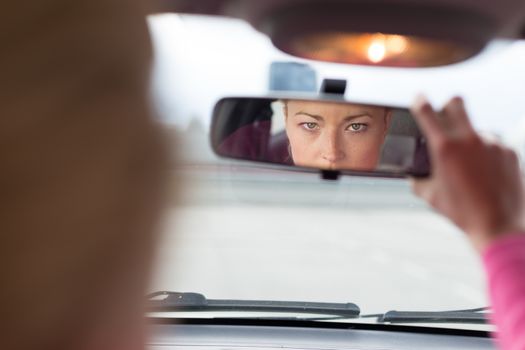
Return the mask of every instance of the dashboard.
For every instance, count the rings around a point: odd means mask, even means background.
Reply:
[[[455,330],[439,328],[389,325],[296,321],[291,320],[237,319],[152,319],[148,348],[154,350],[185,349],[190,348],[195,350],[236,349],[289,349],[293,350],[304,349],[365,349],[369,350],[420,349],[496,349],[488,333],[483,331]]]

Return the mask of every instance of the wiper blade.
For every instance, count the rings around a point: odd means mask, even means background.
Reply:
[[[332,315],[347,318],[358,318],[360,314],[360,309],[355,303],[333,303],[311,302],[283,301],[247,300],[211,299],[207,299],[204,295],[197,293],[183,293],[175,292],[162,291],[153,293],[147,296],[149,303],[149,311],[214,311],[265,312],[288,313],[315,314]]]
[[[491,314],[483,311],[489,310],[489,308],[477,308],[479,309],[444,311],[397,311],[393,310],[387,312],[382,315],[378,315],[378,322],[401,323],[457,323],[480,324],[487,324]]]
[[[371,314],[366,314],[358,316],[360,319],[367,318],[375,318],[377,323],[390,323],[394,324],[409,323],[454,323],[477,324],[488,324],[492,313],[484,312],[491,309],[487,307],[463,310],[439,311],[398,311],[392,310],[385,313]],[[333,317],[312,318],[309,320],[324,321],[332,321],[345,319],[345,317],[337,316]]]

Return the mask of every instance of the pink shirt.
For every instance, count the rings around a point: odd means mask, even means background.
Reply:
[[[507,350],[525,350],[525,234],[518,234],[501,238],[489,246],[483,253],[483,260],[487,274],[489,291],[493,312],[493,321],[498,330],[497,339],[500,349]]]

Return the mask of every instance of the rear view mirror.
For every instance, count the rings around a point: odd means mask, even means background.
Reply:
[[[277,98],[226,98],[219,101],[214,109],[211,132],[212,149],[222,157],[290,166],[306,170],[310,169],[367,175],[392,177],[417,176],[428,176],[430,166],[424,138],[408,110],[394,107],[350,103],[345,101]]]

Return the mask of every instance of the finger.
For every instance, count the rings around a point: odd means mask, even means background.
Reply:
[[[496,137],[493,135],[485,133],[486,134],[480,135],[480,139],[482,143],[485,147],[485,152],[496,152],[499,154],[503,154],[505,150],[511,150],[502,143],[500,138]]]
[[[520,161],[518,153],[512,149],[503,145],[501,145],[501,151],[504,156],[505,159],[506,167],[509,171],[518,170],[519,172],[520,166]]]
[[[501,137],[498,135],[494,133],[490,132],[482,131],[483,132],[479,132],[478,134],[483,142],[487,144],[497,143],[501,143]]]
[[[411,178],[410,181],[412,192],[417,196],[425,200],[426,200],[431,187],[431,180],[429,179],[419,179]]]
[[[438,115],[433,109],[431,105],[423,95],[419,95],[416,99],[411,108],[411,112],[422,131],[425,135],[431,147],[432,147],[443,140],[445,136],[443,128],[438,119]]]
[[[454,97],[445,105],[442,111],[442,116],[446,121],[447,126],[454,132],[454,134],[466,135],[475,132],[471,124],[463,102],[462,98],[458,97]]]
[[[438,202],[438,197],[436,189],[436,183],[431,179],[426,179],[424,180],[412,180],[411,183],[413,192],[421,199],[425,202],[431,207],[440,212],[440,206]]]

